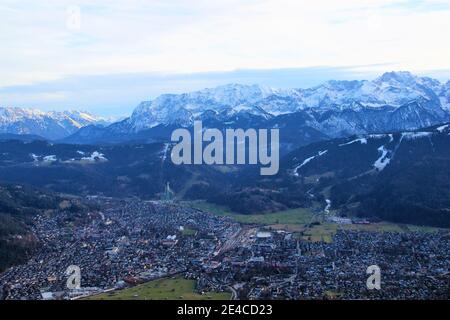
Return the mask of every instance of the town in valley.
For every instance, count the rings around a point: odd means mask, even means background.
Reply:
[[[26,263],[11,267],[0,275],[0,298],[5,299],[73,299],[102,297],[160,279],[185,279],[195,282],[194,290],[200,297],[212,293],[223,293],[229,299],[438,299],[450,298],[449,274],[450,236],[446,229],[430,233],[418,231],[402,232],[377,232],[338,227],[330,241],[311,241],[292,231],[258,224],[241,223],[228,216],[220,216],[172,201],[144,201],[136,198],[120,199],[93,196],[84,200],[96,205],[98,209],[77,215],[63,210],[52,217],[41,215],[34,216],[32,224],[33,232],[41,244]],[[366,268],[371,265],[378,265],[381,271],[381,290],[368,290]],[[72,265],[80,267],[81,284],[76,288],[68,287],[67,268]],[[334,218],[329,220],[338,225],[352,223]],[[152,299],[152,297],[135,294],[134,299]]]

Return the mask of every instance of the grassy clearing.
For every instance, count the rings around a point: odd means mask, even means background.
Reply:
[[[317,225],[311,226],[313,227],[307,228],[304,232],[303,239],[308,240],[306,241],[318,242],[322,241],[327,243],[331,243],[333,237],[336,233],[338,229],[338,225],[330,223],[322,223],[324,224]]]
[[[271,213],[246,215],[233,212],[225,207],[203,201],[194,201],[187,203],[191,206],[200,210],[212,213],[221,216],[230,216],[237,221],[246,224],[257,224],[266,225],[281,224],[290,225],[307,224],[317,220],[316,219],[310,210],[305,208],[301,208],[293,209]]]
[[[302,208],[297,208],[284,211],[277,212],[264,214],[242,215],[233,215],[231,216],[240,222],[250,224],[271,225],[275,224],[298,225],[302,225],[310,223],[316,220],[313,215],[308,209]]]
[[[197,200],[195,201],[189,201],[181,202],[184,204],[193,208],[195,208],[203,211],[212,213],[219,216],[232,216],[239,215],[239,214],[232,211],[226,207],[211,203],[208,202],[203,200]]]
[[[195,292],[195,281],[185,279],[179,276],[180,277],[159,279],[127,289],[119,290],[110,292],[88,297],[87,300],[229,300],[231,296],[229,292],[218,293],[208,292],[210,293],[200,294]]]

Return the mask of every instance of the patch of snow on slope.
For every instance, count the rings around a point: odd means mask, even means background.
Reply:
[[[372,134],[368,136],[371,138],[376,139],[380,139],[384,138],[388,136],[390,139],[389,143],[390,141],[391,143],[394,139],[393,134]]]
[[[90,162],[103,161],[108,161],[108,160],[104,155],[104,154],[97,152],[99,151],[94,151],[91,155],[90,157],[83,157],[80,159],[86,161]]]
[[[53,162],[57,161],[56,155],[50,155],[48,156],[44,156],[43,159],[44,162]]]
[[[438,131],[441,133],[450,126],[449,124],[447,124],[442,126],[441,126],[436,129]]]
[[[367,144],[367,139],[365,138],[358,138],[360,139],[356,139],[346,143],[338,145],[341,147],[342,146],[350,145],[354,143],[358,142],[362,144]]]
[[[374,166],[378,171],[382,171],[389,163],[390,161],[391,160],[387,157],[388,151],[385,147],[386,146],[382,146],[378,148],[378,151],[381,152],[381,156],[375,161]]]
[[[323,150],[325,151],[319,151],[317,155],[310,157],[304,160],[301,164],[294,168],[294,175],[297,176],[299,175],[297,171],[302,167],[308,163],[312,160],[317,157],[319,157],[328,152],[328,150]]]
[[[402,139],[404,138],[408,140],[413,140],[417,139],[431,136],[434,133],[430,132],[406,132],[402,133]]]
[[[32,158],[34,162],[38,162],[39,161],[39,157],[33,153],[30,154],[30,155]]]
[[[330,213],[331,201],[330,199],[326,199],[325,202],[326,200],[326,206],[324,210],[325,213],[328,214]]]
[[[165,143],[164,146],[162,153],[162,157],[161,157],[163,164],[167,158],[167,152],[169,147],[169,143]]]

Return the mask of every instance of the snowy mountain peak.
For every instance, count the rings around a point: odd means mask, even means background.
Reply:
[[[375,80],[375,82],[394,82],[398,83],[407,84],[412,83],[417,81],[418,77],[413,75],[408,71],[390,71],[392,72],[387,72],[385,73]]]
[[[0,133],[25,134],[29,134],[38,135],[50,139],[59,139],[67,136],[73,133],[82,127],[93,124],[98,124],[105,125],[109,123],[106,120],[86,112],[74,110],[68,111],[55,111],[45,112],[37,109],[29,108],[7,107],[0,107]]]
[[[0,119],[4,120],[8,118],[8,117],[12,118],[29,117],[37,117],[45,115],[45,112],[41,111],[37,109],[29,108],[5,107],[0,107]]]
[[[198,91],[180,94],[164,94],[151,101],[146,101],[139,104],[128,121],[134,131],[138,131],[154,127],[159,124],[170,124],[189,125],[194,119],[198,118],[205,112],[212,111],[219,113],[223,111],[231,114],[245,110],[251,113],[259,113],[260,111],[254,104],[273,94],[277,94],[279,91],[266,86],[254,85],[228,84],[212,88],[208,88]],[[230,113],[229,108],[235,109]]]
[[[301,111],[310,110],[317,113],[351,110],[357,112],[362,112],[366,109],[378,109],[387,108],[391,110],[407,105],[410,111],[416,105],[422,108],[424,107],[437,114],[430,117],[442,117],[442,113],[450,110],[450,103],[449,84],[443,85],[437,80],[426,77],[418,77],[407,71],[390,71],[371,81],[363,80],[342,81],[331,80],[315,87],[304,89],[276,89],[260,85],[228,84],[183,94],[164,94],[151,101],[142,102],[127,121],[128,125],[136,132],[162,124],[171,124],[190,125],[194,119],[202,118],[202,113],[208,116],[215,115],[234,115],[240,113],[245,113],[266,118]],[[415,101],[419,104],[410,104]]]
[[[315,87],[303,89],[276,89],[260,85],[228,84],[181,94],[163,94],[151,100],[140,103],[130,117],[111,125],[104,130],[106,138],[113,135],[120,141],[120,136],[125,137],[161,125],[190,126],[196,118],[227,126],[237,123],[256,126],[268,120],[270,126],[297,128],[303,126],[331,137],[372,132],[382,132],[396,130],[407,130],[434,125],[450,121],[450,82],[443,84],[433,78],[419,77],[405,71],[388,72],[373,80],[355,80],[351,81],[331,80]],[[44,112],[34,109],[0,108],[0,133],[26,133],[38,135],[53,139],[64,137],[83,127],[94,124],[104,124],[104,120],[82,111]],[[102,135],[100,128],[83,128],[83,139],[91,135],[95,137]]]

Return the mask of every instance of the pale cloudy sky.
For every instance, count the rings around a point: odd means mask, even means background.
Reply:
[[[450,78],[450,1],[434,0],[214,0],[122,0],[71,0],[1,0],[0,8],[0,106],[33,106],[45,109],[81,108],[104,114],[126,114],[140,101],[164,92],[179,92],[213,86],[229,82],[258,83],[284,87],[305,87],[333,78],[339,79],[370,78],[385,71],[404,70],[435,76],[443,80]]]

